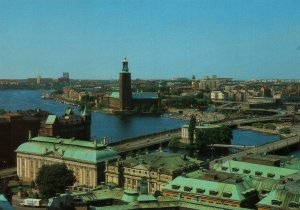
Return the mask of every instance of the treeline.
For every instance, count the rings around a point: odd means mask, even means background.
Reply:
[[[193,107],[195,108],[203,106],[207,106],[208,104],[208,100],[204,98],[202,98],[191,96],[181,96],[179,97],[172,97],[166,98],[166,103],[165,105],[169,107],[180,108],[189,108]]]

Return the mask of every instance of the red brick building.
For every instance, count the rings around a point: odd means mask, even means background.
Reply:
[[[73,109],[69,108],[62,117],[58,117],[55,115],[49,115],[46,120],[42,122],[41,127],[39,131],[39,135],[42,136],[54,137],[67,138],[72,138],[84,140],[90,140],[90,135],[91,117],[89,113],[88,114],[86,109],[82,112],[80,116],[74,114]]]
[[[42,119],[46,117],[49,114],[46,112],[42,112],[38,110],[32,111],[33,110],[25,112],[8,113],[0,116],[0,169],[5,167],[14,165],[16,156],[14,151],[18,146],[26,141],[30,135],[33,137],[38,135],[38,131],[40,127],[40,123]]]

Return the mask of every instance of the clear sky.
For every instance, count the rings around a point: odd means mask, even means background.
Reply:
[[[177,77],[190,77],[194,74],[198,78],[208,75],[216,74],[221,77],[231,77],[238,79],[283,78],[300,79],[300,0],[294,0],[0,0],[0,79],[7,78],[25,78],[37,76],[59,78],[64,71],[70,72],[70,77],[78,79],[117,79],[123,57],[128,56],[130,70],[133,78],[150,79],[171,79]]]

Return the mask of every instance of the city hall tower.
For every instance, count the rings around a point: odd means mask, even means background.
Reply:
[[[131,108],[132,97],[131,82],[131,74],[129,71],[128,62],[126,56],[123,61],[123,67],[121,73],[120,71],[119,80],[119,92],[120,106],[120,110],[130,110]]]

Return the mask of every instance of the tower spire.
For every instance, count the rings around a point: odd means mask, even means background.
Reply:
[[[122,71],[125,72],[129,72],[128,63],[128,61],[126,57],[124,57],[123,64],[123,66]]]

